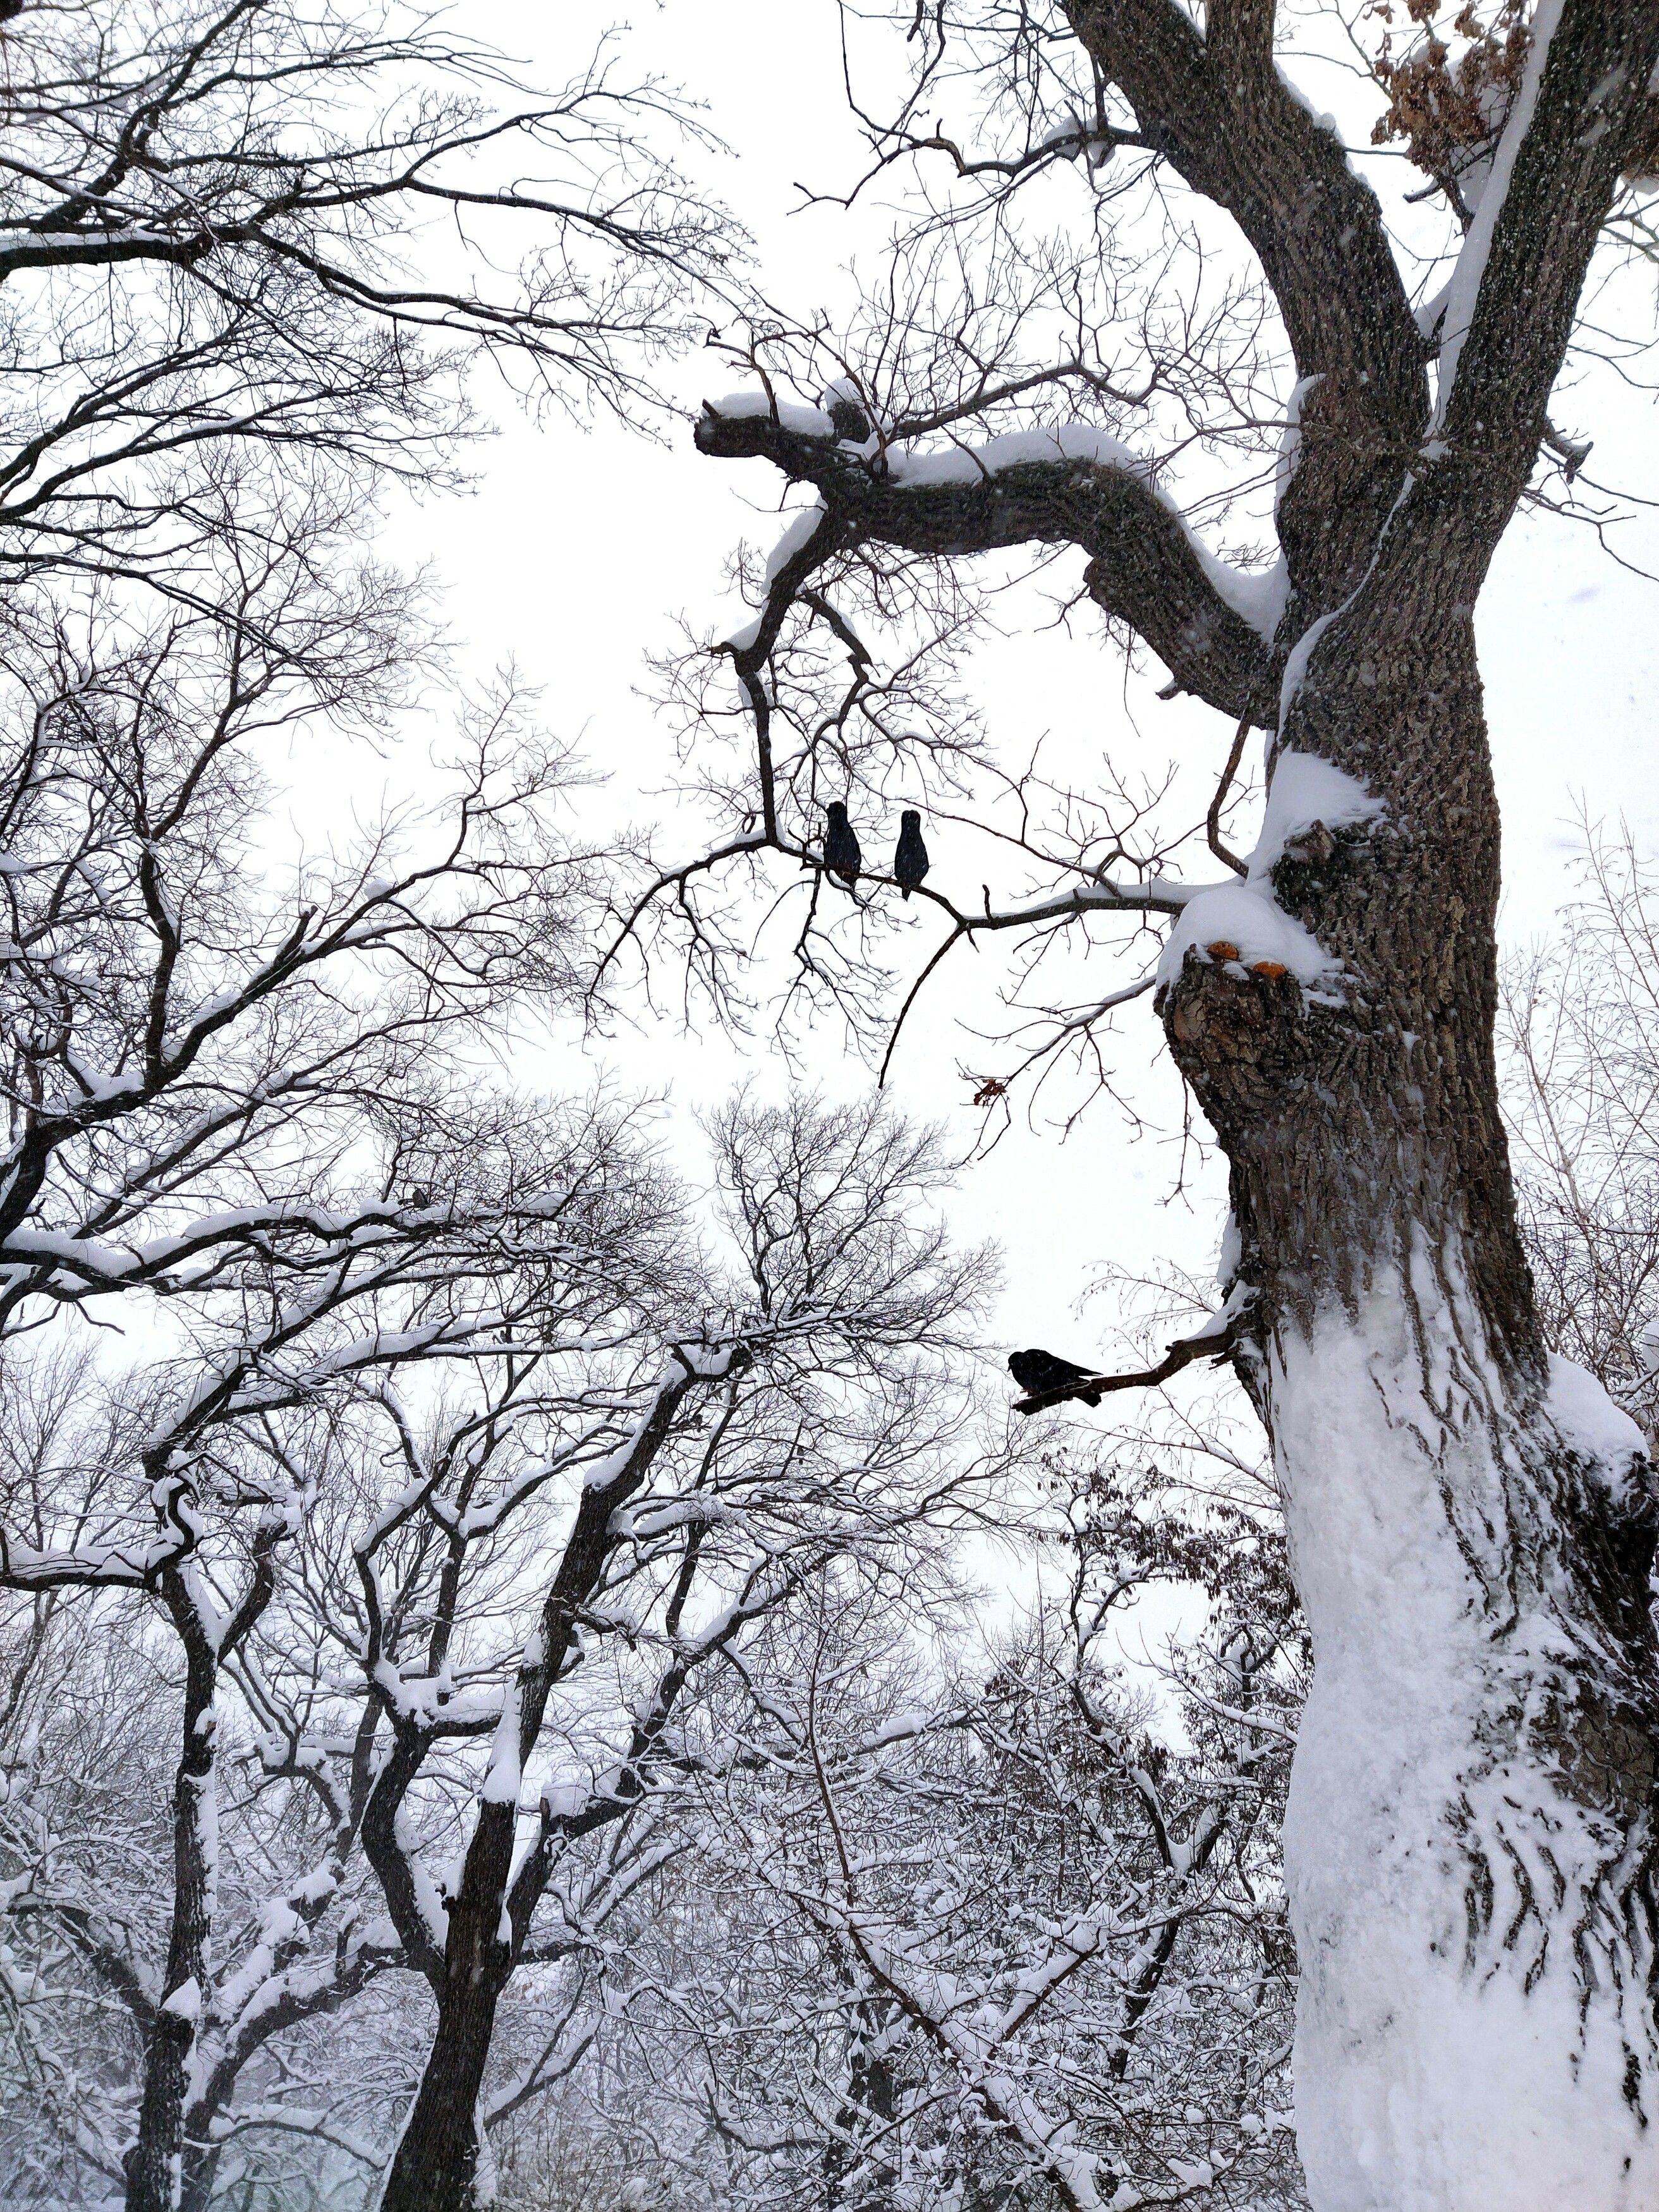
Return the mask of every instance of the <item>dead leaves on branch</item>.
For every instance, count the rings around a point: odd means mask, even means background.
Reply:
[[[1393,40],[1400,11],[1391,0],[1378,0],[1367,12],[1386,27],[1373,68],[1389,103],[1370,134],[1376,146],[1404,141],[1411,161],[1435,179],[1466,218],[1469,211],[1460,181],[1479,167],[1497,145],[1524,74],[1532,43],[1528,0],[1499,0],[1495,9],[1484,10],[1473,0],[1464,0],[1449,26],[1441,28],[1442,0],[1404,0],[1404,14],[1419,33],[1396,58]],[[1628,152],[1622,173],[1629,181],[1659,176],[1659,100],[1650,100]]]
[[[1396,9],[1386,0],[1370,11],[1388,26],[1373,69],[1389,104],[1372,130],[1374,145],[1404,140],[1411,160],[1461,202],[1456,181],[1498,140],[1522,79],[1532,41],[1523,0],[1503,0],[1492,18],[1485,22],[1473,0],[1462,7],[1449,27],[1449,40],[1464,42],[1459,54],[1437,27],[1440,0],[1406,0],[1406,13],[1425,32],[1396,58],[1392,49]]]

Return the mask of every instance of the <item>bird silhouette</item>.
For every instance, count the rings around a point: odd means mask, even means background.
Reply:
[[[1091,1370],[1042,1348],[1031,1348],[1009,1354],[1007,1364],[1016,1383],[1026,1396],[1039,1395],[1089,1380]],[[1091,1407],[1100,1405],[1102,1394],[1098,1389],[1073,1389],[1067,1394]],[[1029,1413],[1031,1408],[1016,1407]]]
[[[901,831],[894,857],[893,875],[902,888],[903,898],[908,901],[913,890],[919,886],[929,871],[930,859],[921,832],[921,813],[916,810],[905,810],[901,816]]]
[[[855,395],[844,388],[832,387],[822,396],[820,403],[829,415],[839,441],[860,444],[866,443],[872,437],[872,427],[867,416]]]
[[[830,801],[826,808],[827,823],[823,841],[824,864],[830,872],[842,879],[849,887],[855,884],[861,870],[861,849],[856,835],[850,825],[846,805],[840,801]]]

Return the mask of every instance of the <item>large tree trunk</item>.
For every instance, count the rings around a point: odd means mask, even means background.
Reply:
[[[491,1798],[483,1802],[457,1887],[448,1900],[448,1934],[438,1988],[438,2019],[434,2040],[384,2187],[379,2212],[470,2212],[474,2203],[481,2144],[478,2101],[501,1997],[514,1967],[507,1899],[515,1832],[516,1796]],[[502,1730],[513,1728],[518,1716],[511,1705]]]
[[[1649,1592],[1656,1519],[1642,1436],[1589,1376],[1547,1357],[1517,1232],[1492,1060],[1498,833],[1468,609],[1443,606],[1435,574],[1382,576],[1321,642],[1291,702],[1280,746],[1315,752],[1360,781],[1382,811],[1337,830],[1297,822],[1271,888],[1344,966],[1328,997],[1192,949],[1162,1002],[1171,1046],[1229,1153],[1241,1280],[1253,1294],[1241,1367],[1271,1433],[1317,1666],[1296,1764],[1286,1836],[1288,1887],[1303,1976],[1296,2062],[1300,2145],[1321,2212],[1646,2212],[1659,2205],[1659,2034],[1655,2021],[1655,1769],[1659,1753],[1659,1673]]]
[[[482,1960],[476,1978],[459,1978],[445,1991],[434,2042],[385,2185],[380,2212],[464,2212],[475,2203],[480,2148],[477,2105],[490,2046],[503,1977]]]
[[[1649,2212],[1659,2200],[1659,2083],[1652,1999],[1654,1676],[1650,1629],[1639,1596],[1651,1542],[1645,1519],[1619,1510],[1632,1456],[1580,1425],[1578,1404],[1504,1386],[1481,1341],[1482,1317],[1461,1284],[1447,1291],[1426,1232],[1415,1267],[1377,1267],[1356,1312],[1285,1331],[1272,1352],[1265,1397],[1318,1662],[1294,1773],[1285,1841],[1291,1910],[1303,1970],[1296,2061],[1301,2154],[1321,2212],[1510,2211]]]
[[[1287,1829],[1288,1877],[1303,1974],[1296,2094],[1304,2160],[1318,2212],[1657,2212],[1659,2092],[1653,1827],[1659,1688],[1649,1583],[1656,1515],[1641,1438],[1587,1376],[1551,1366],[1517,1231],[1492,1061],[1498,837],[1471,621],[1489,562],[1535,465],[1585,276],[1628,158],[1647,161],[1659,67],[1659,0],[1537,0],[1455,265],[1425,330],[1412,306],[1381,209],[1340,143],[1279,70],[1274,0],[1061,0],[1093,68],[1133,109],[1138,139],[1237,224],[1274,296],[1298,377],[1277,522],[1289,599],[1270,643],[1227,605],[1146,466],[1080,436],[979,452],[968,471],[895,468],[790,410],[712,408],[696,434],[708,453],[761,456],[818,493],[825,517],[769,574],[763,617],[733,659],[753,702],[791,602],[847,549],[878,543],[944,558],[1035,542],[1082,547],[1089,592],[1165,661],[1174,686],[1276,732],[1267,848],[1251,879],[1182,902],[1159,997],[1170,1042],[1231,1160],[1239,1366],[1271,1432],[1317,1661]],[[1064,896],[997,915],[945,902],[956,940],[992,928],[1047,929],[1077,908]],[[757,817],[784,852],[817,866],[811,847],[779,836],[768,723],[757,706]],[[1092,910],[1158,905],[1159,885],[1090,883]],[[908,434],[962,437],[962,411],[909,419]]]

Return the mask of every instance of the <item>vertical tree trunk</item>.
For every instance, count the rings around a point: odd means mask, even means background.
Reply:
[[[474,2203],[480,2146],[477,2113],[478,2098],[489,2050],[501,1984],[500,1976],[483,1967],[476,1979],[455,1978],[441,2003],[434,2043],[385,2185],[380,2212],[468,2212]]]
[[[427,1970],[439,2003],[434,2040],[383,2190],[380,2212],[468,2212],[473,2203],[481,2142],[477,2103],[499,2005],[546,1876],[548,1830],[544,1812],[541,1848],[514,1873],[520,1782],[539,1736],[549,1697],[568,1653],[580,1613],[597,1589],[616,1543],[617,1510],[645,1480],[693,1383],[732,1372],[743,1355],[733,1352],[716,1370],[696,1368],[682,1354],[672,1379],[659,1384],[609,1481],[585,1487],[540,1614],[503,1707],[472,1833],[448,1907],[448,1929],[441,1955],[431,1950]],[[426,1753],[423,1742],[410,1738],[406,1756],[389,1762],[375,1788],[364,1823],[364,1838],[412,1956],[424,1936],[404,1896],[410,1875],[396,1832],[397,1813]],[[680,1668],[672,1668],[658,1688],[658,1707],[666,1713],[685,1678]],[[694,1547],[679,1586],[682,1606],[698,1553]],[[643,1748],[636,1730],[631,1759]],[[678,1616],[671,1606],[669,1633]]]
[[[182,2185],[183,2115],[192,2085],[192,2066],[207,1991],[207,1956],[213,1921],[216,1850],[215,1712],[218,1658],[177,1567],[164,1577],[163,1593],[184,1644],[186,1663],[181,1747],[173,1799],[174,1893],[163,1995],[147,2049],[137,2140],[125,2158],[127,2212],[175,2212]]]
[[[1241,1367],[1271,1433],[1317,1667],[1296,1761],[1286,1836],[1287,1881],[1302,1972],[1296,2067],[1301,2151],[1319,2212],[1651,2212],[1659,2203],[1659,2039],[1655,2014],[1655,1791],[1659,1681],[1649,1587],[1656,1519],[1642,1437],[1589,1377],[1546,1356],[1516,1222],[1492,1059],[1498,832],[1468,611],[1440,607],[1433,574],[1388,580],[1323,641],[1291,706],[1273,773],[1285,774],[1288,747],[1315,752],[1360,781],[1380,811],[1342,829],[1297,823],[1272,874],[1274,894],[1344,964],[1326,995],[1192,952],[1162,1000],[1170,1044],[1229,1153],[1240,1277],[1255,1295]]]
[[[218,2147],[188,2142],[184,2145],[178,2212],[210,2212],[221,2162],[221,2152]]]
[[[471,2212],[480,2149],[478,2098],[489,2053],[499,2001],[512,1972],[514,1951],[505,1923],[517,1815],[516,1794],[483,1799],[454,1893],[447,1899],[449,1923],[438,1990],[438,2020],[434,2042],[384,2186],[380,2212]],[[516,1735],[520,1706],[510,1698],[501,1731]]]
[[[901,2177],[891,2126],[898,2110],[898,2084],[884,2039],[892,2029],[891,2006],[866,1996],[854,2006],[845,2097],[835,2121],[838,2134],[830,2138],[823,2158],[826,2212],[890,2212]],[[864,2145],[872,2136],[878,2146],[872,2156]]]

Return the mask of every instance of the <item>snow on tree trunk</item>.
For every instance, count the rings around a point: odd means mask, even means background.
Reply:
[[[1526,15],[1445,290],[1419,320],[1419,242],[1399,240],[1341,136],[1289,82],[1291,12],[1251,0],[1065,0],[1085,112],[1106,88],[1133,113],[1133,141],[1234,222],[1276,305],[1294,374],[1273,520],[1284,573],[1241,579],[1194,535],[1175,493],[1190,424],[1147,425],[1131,448],[1091,419],[1015,430],[964,343],[956,392],[939,376],[954,345],[945,307],[915,349],[899,307],[866,358],[838,358],[887,409],[893,433],[856,444],[823,411],[742,393],[706,409],[696,436],[712,458],[763,458],[816,496],[824,519],[764,578],[760,623],[729,648],[755,719],[755,781],[708,866],[774,844],[786,865],[820,868],[814,807],[850,717],[789,689],[824,635],[861,639],[886,587],[856,565],[874,547],[952,563],[1018,545],[1078,547],[1087,593],[1164,662],[1170,686],[1272,733],[1267,831],[1243,877],[1209,890],[1104,872],[1085,787],[1053,810],[1056,890],[998,909],[927,889],[951,932],[915,988],[959,944],[1006,929],[1028,950],[1079,917],[1173,911],[1156,999],[1172,1051],[1230,1160],[1237,1240],[1228,1320],[1234,1357],[1273,1437],[1317,1661],[1287,1850],[1306,1986],[1297,2096],[1317,2212],[1651,2212],[1659,2199],[1651,1826],[1659,1688],[1649,1599],[1654,1515],[1649,1472],[1595,1386],[1551,1370],[1519,1236],[1493,1063],[1499,827],[1475,660],[1472,615],[1494,552],[1537,465],[1586,276],[1632,154],[1646,162],[1659,70],[1659,8],[1650,0],[1544,0]],[[979,76],[985,117],[1018,116],[1000,143],[1014,180],[1042,143],[1018,49],[991,9],[982,35],[953,13],[948,75]],[[912,106],[878,143],[884,158],[916,151]],[[1055,1051],[1096,1018],[1051,1004]],[[854,770],[872,793],[890,769],[873,742]],[[651,896],[684,902],[691,871],[663,871]]]
[[[1469,623],[1389,581],[1320,643],[1288,704],[1274,777],[1306,746],[1364,793],[1341,826],[1291,819],[1268,875],[1276,902],[1315,933],[1334,966],[1328,991],[1255,976],[1195,945],[1161,999],[1170,1043],[1230,1155],[1239,1281],[1251,1303],[1242,1365],[1271,1433],[1316,1666],[1296,1765],[1286,1837],[1287,1881],[1303,1978],[1296,2069],[1300,2148],[1318,2212],[1558,2212],[1569,2204],[1630,2212],[1659,2204],[1659,2027],[1656,2027],[1654,1793],[1659,1684],[1649,1590],[1656,1520],[1642,1435],[1586,1373],[1545,1353],[1516,1225],[1492,1055],[1498,833]]]
[[[1626,1565],[1632,1601],[1646,1564],[1645,1518],[1635,1518],[1624,1562],[1608,1540],[1630,1504],[1642,1437],[1583,1371],[1562,1364],[1550,1395],[1522,1406],[1480,1348],[1480,1319],[1466,1296],[1446,1297],[1426,1248],[1408,1272],[1379,1276],[1353,1316],[1332,1314],[1274,1351],[1267,1389],[1299,1587],[1313,1629],[1317,1667],[1297,1752],[1285,1839],[1291,1904],[1303,1974],[1296,2056],[1300,2147],[1316,2203],[1335,2212],[1437,2212],[1486,2203],[1517,2212],[1578,2203],[1629,2212],[1659,2203],[1659,2051],[1652,2002],[1654,1677],[1650,1635],[1639,1602],[1620,1621],[1586,1585],[1586,1567]]]
[[[457,1978],[441,2004],[437,2028],[416,2098],[393,2158],[380,2202],[380,2212],[469,2212],[475,2201],[480,2143],[476,2116],[484,2068],[489,2057],[503,1977],[481,1958],[473,1978]]]

